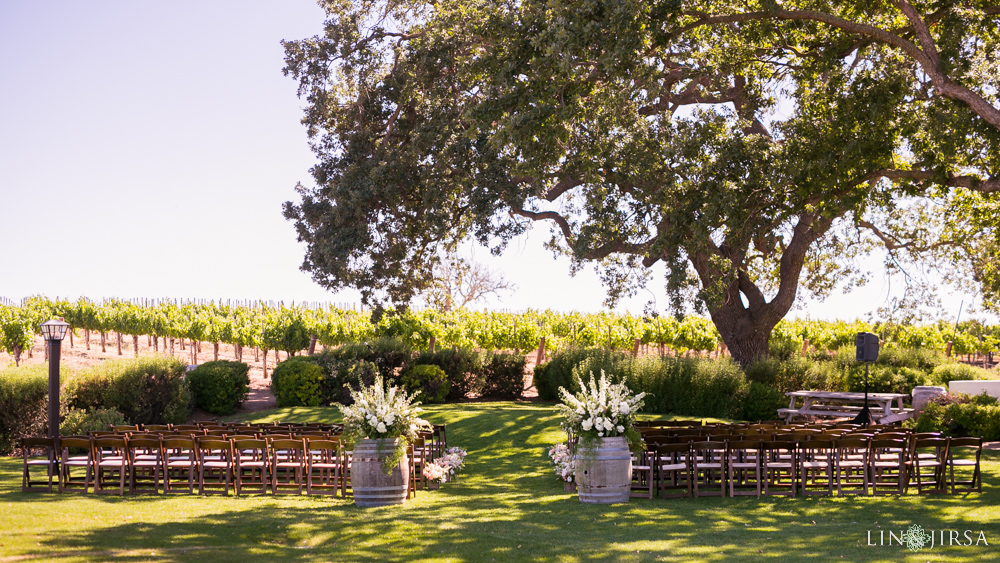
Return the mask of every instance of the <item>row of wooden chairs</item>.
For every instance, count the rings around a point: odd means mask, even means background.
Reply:
[[[699,437],[677,436],[647,443],[646,451],[633,462],[632,497],[719,496],[754,495],[832,495],[835,488],[838,494],[905,494],[912,483],[920,494],[945,493],[949,484],[952,492],[981,492],[980,462],[982,443],[981,438],[945,438],[933,435],[904,435],[884,433],[879,435],[861,434],[798,439],[781,439],[776,435],[770,437],[736,436],[724,439],[704,439]],[[961,470],[971,469],[967,479],[962,479]]]
[[[287,433],[289,429],[270,428],[264,433],[243,435],[226,433],[239,431],[235,428],[203,434],[178,429],[162,431],[130,427],[92,435],[62,437],[57,444],[50,438],[25,438],[22,442],[24,457],[22,491],[52,491],[54,481],[59,491],[88,491],[92,486],[95,493],[194,493],[196,486],[199,494],[228,493],[232,487],[239,496],[246,489],[261,493],[328,494],[349,496],[352,452],[339,436],[317,430],[312,434]],[[410,492],[427,487],[422,467],[447,451],[445,425],[438,425],[410,445]],[[41,482],[30,473],[33,468],[45,468],[46,480]],[[31,456],[32,451],[43,449],[42,456]]]

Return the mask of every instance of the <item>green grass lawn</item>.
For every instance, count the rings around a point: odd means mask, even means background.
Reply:
[[[0,461],[0,561],[48,560],[117,561],[354,561],[361,560],[482,561],[536,560],[547,561],[727,561],[731,560],[830,561],[931,561],[1000,560],[998,515],[999,453],[984,452],[984,494],[863,498],[724,498],[632,500],[625,506],[585,506],[564,489],[553,473],[544,448],[563,439],[554,406],[534,403],[475,403],[427,407],[426,419],[448,425],[448,444],[466,447],[470,453],[460,479],[435,492],[423,492],[404,506],[360,509],[344,498],[151,496],[111,497],[76,494],[20,493],[20,460],[7,458]],[[880,531],[901,531],[915,523],[927,530],[983,530],[990,545],[937,547],[913,553],[898,545],[868,546],[868,531],[877,544]],[[245,420],[337,421],[337,409],[316,407],[265,411]]]

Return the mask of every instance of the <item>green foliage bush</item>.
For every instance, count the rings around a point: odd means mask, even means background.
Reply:
[[[433,365],[418,364],[409,366],[402,372],[401,379],[402,386],[419,400],[424,403],[443,403],[446,399],[451,387],[447,374],[440,367]]]
[[[513,399],[520,398],[524,390],[524,377],[526,362],[524,356],[517,354],[499,353],[493,355],[484,363],[483,372],[483,383],[481,393],[481,397]]]
[[[750,382],[745,394],[741,399],[742,409],[738,418],[749,421],[755,421],[774,420],[778,418],[777,410],[788,405],[788,398],[779,388],[756,382]]]
[[[743,411],[741,402],[748,389],[748,383],[740,367],[729,359],[711,360],[696,358],[668,357],[664,358],[646,357],[632,363],[629,371],[623,374],[628,385],[634,392],[646,392],[644,411],[649,412],[738,419]]]
[[[59,429],[62,436],[85,435],[91,431],[108,431],[111,425],[124,425],[128,423],[124,415],[114,408],[100,408],[91,410],[71,409],[64,417]]]
[[[186,377],[194,400],[195,406],[209,413],[219,415],[229,415],[235,413],[241,404],[246,400],[250,389],[249,367],[246,363],[224,360],[205,362],[187,373]]]
[[[130,424],[158,424],[186,422],[191,410],[191,395],[184,378],[185,364],[178,359],[167,356],[147,356],[129,360],[111,360],[82,371],[70,379],[66,387],[67,406],[71,409],[91,410],[96,409],[115,409],[122,413]]]
[[[412,348],[404,340],[397,338],[380,338],[370,341],[367,345],[363,343],[348,343],[321,353],[331,359],[351,361],[358,361],[362,360],[374,364],[386,381],[394,384],[398,383],[397,378],[397,371],[408,363],[413,355]]]
[[[748,380],[759,383],[772,386],[782,392],[811,389],[816,390],[841,391],[846,390],[846,374],[836,362],[828,360],[818,361],[796,356],[784,361],[773,358],[761,360],[747,367],[746,374]]]
[[[304,359],[312,360],[323,370],[324,376],[321,386],[321,404],[326,405],[337,403],[347,405],[354,404],[350,393],[351,389],[358,390],[363,385],[367,386],[373,384],[375,377],[379,372],[374,364],[365,360],[345,359],[339,357],[335,350],[328,350]]]
[[[555,354],[549,362],[536,366],[534,373],[534,384],[541,399],[546,400],[559,400],[558,389],[562,386],[572,393],[576,393],[580,390],[573,370],[584,361],[589,361],[588,369],[597,368],[596,374],[603,367],[609,376],[620,371],[621,364],[627,362],[629,358],[625,353],[618,351],[611,351],[601,348],[591,348],[571,347]]]
[[[962,363],[954,362],[944,363],[934,368],[929,378],[929,382],[934,385],[942,385],[947,386],[952,380],[985,380],[1000,379],[1000,373]]]
[[[908,368],[929,374],[937,367],[946,361],[943,355],[929,348],[915,348],[887,347],[883,346],[880,350],[878,359],[874,364],[902,368]],[[849,347],[850,358],[854,358],[854,347]]]
[[[1000,441],[1000,406],[996,399],[984,393],[973,397],[962,394],[955,394],[935,399],[925,405],[917,419],[914,428],[918,432],[940,432],[945,435],[954,437],[971,436],[981,437],[985,441]]]
[[[926,385],[927,375],[914,368],[875,364],[870,366],[869,383],[869,391],[875,393],[902,393],[909,394],[915,386]],[[865,369],[861,364],[850,370],[847,377],[848,391],[861,392],[865,391]]]
[[[447,348],[432,352],[424,352],[420,354],[413,360],[414,364],[434,365],[440,367],[447,375],[450,385],[447,401],[455,401],[466,398],[470,393],[477,392],[481,389],[483,376],[483,362],[481,354],[472,349],[464,348],[451,349]]]
[[[276,398],[277,407],[298,406],[319,406],[322,402],[322,393],[321,389],[325,375],[323,369],[312,359],[308,357],[292,357],[276,365],[271,376],[271,389]]]
[[[0,370],[0,455],[9,455],[17,445],[19,439],[26,436],[41,435],[44,430],[46,422],[46,410],[48,391],[48,382],[47,365],[31,365]]]

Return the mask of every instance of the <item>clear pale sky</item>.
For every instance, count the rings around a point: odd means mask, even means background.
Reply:
[[[175,297],[357,302],[356,292],[330,294],[298,269],[304,255],[291,224],[281,216],[281,203],[294,198],[295,183],[313,184],[308,171],[315,159],[309,150],[294,81],[284,76],[281,41],[319,34],[324,14],[312,0],[230,0],[153,2],[0,0],[0,287],[0,296],[17,299],[32,294],[71,297]],[[497,259],[483,249],[470,249],[475,258],[504,273],[518,291],[485,305],[507,309],[544,308],[599,311],[605,294],[592,268],[570,278],[568,261],[541,249],[549,230],[541,224]],[[877,273],[867,287],[846,297],[839,292],[823,303],[807,302],[791,316],[852,319],[876,309],[889,295],[889,284]],[[654,296],[664,306],[661,274],[650,288],[619,308],[637,313]],[[945,302],[955,312],[963,296],[954,295]]]

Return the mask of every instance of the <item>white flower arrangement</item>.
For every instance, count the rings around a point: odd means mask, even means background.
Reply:
[[[611,437],[623,435],[633,423],[635,414],[643,405],[644,392],[633,396],[625,383],[611,384],[602,369],[600,381],[595,382],[592,372],[589,385],[584,384],[583,380],[578,378],[582,390],[576,395],[571,394],[564,388],[560,386],[559,393],[563,403],[558,406],[565,419],[562,424],[563,428],[572,434],[580,436],[592,434],[597,437]]]
[[[604,370],[601,370],[601,377],[596,383],[592,372],[588,386],[578,377],[581,390],[576,396],[560,386],[559,391],[562,402],[559,409],[564,418],[561,426],[571,436],[575,436],[588,443],[593,443],[599,438],[625,436],[634,451],[641,446],[641,437],[634,427],[635,415],[643,405],[644,392],[634,395],[624,383],[611,384]]]
[[[406,391],[393,387],[386,387],[381,376],[376,376],[374,384],[356,391],[350,390],[355,404],[348,406],[338,405],[343,414],[344,436],[348,441],[356,441],[362,439],[399,439],[394,452],[383,460],[383,469],[390,472],[405,455],[406,446],[416,438],[419,432],[432,429],[431,425],[417,416],[422,410]]]
[[[564,482],[572,482],[575,474],[575,465],[572,453],[566,444],[559,444],[548,449],[548,454],[555,466],[555,472]]]

